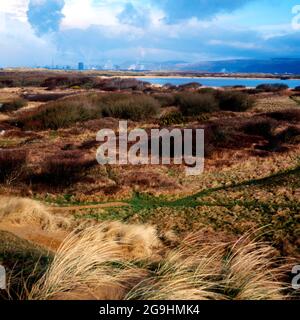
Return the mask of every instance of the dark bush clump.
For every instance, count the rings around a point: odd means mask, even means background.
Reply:
[[[300,92],[300,86],[296,86],[293,90],[293,91]]]
[[[256,120],[251,120],[244,125],[242,129],[246,134],[260,136],[265,138],[268,139],[273,136],[272,135],[273,131],[276,125],[276,121],[269,120],[265,119],[254,119]]]
[[[22,150],[15,150],[9,149],[11,150],[1,150],[0,153],[0,181],[2,182],[11,183],[17,179],[24,175],[27,161],[27,152]]]
[[[192,83],[183,84],[178,86],[178,89],[182,91],[189,90],[196,90],[200,88],[201,86],[202,88],[202,84],[195,82],[190,82]]]
[[[16,122],[17,126],[27,129],[36,130],[43,130],[50,129],[55,130],[72,126],[76,123],[96,119],[102,117],[114,117],[124,119],[139,120],[153,118],[159,111],[159,103],[153,98],[146,95],[140,95],[120,94],[114,93],[112,94],[98,94],[78,95],[48,103],[32,113],[22,115]]]
[[[214,95],[219,91],[213,88],[207,87],[205,88],[200,88],[198,91],[199,93],[206,94],[204,93],[208,94],[212,94]]]
[[[294,109],[285,109],[287,110],[283,110],[266,113],[266,116],[279,121],[285,121],[296,122],[300,121],[300,110]]]
[[[276,137],[280,142],[285,143],[295,144],[300,142],[300,130],[298,127],[294,126],[289,126],[288,128],[279,133]]]
[[[151,97],[144,95],[126,95],[122,94],[116,95],[109,95],[103,99],[102,104],[101,110],[104,117],[113,117],[121,119],[129,119],[135,121],[143,120],[153,118],[158,114],[159,110],[159,105],[158,101]]]
[[[175,85],[170,83],[167,83],[163,85],[163,88],[167,90],[175,90],[179,88]]]
[[[253,106],[254,102],[254,99],[247,94],[245,93],[234,91],[222,91],[224,92],[219,92],[217,95],[219,102],[219,106],[221,110],[228,111],[239,112],[243,112],[249,109]]]
[[[69,88],[75,86],[88,88],[93,86],[93,85],[96,80],[96,78],[92,77],[86,77],[78,75],[67,76],[63,75],[65,76],[60,76],[50,77],[46,79],[42,82],[40,86],[43,87],[47,87],[53,89],[57,87],[65,87]]]
[[[245,89],[241,91],[250,95],[257,95],[255,94],[263,93],[264,91],[264,90],[253,88],[249,88],[251,89]]]
[[[77,150],[71,151],[63,151],[45,159],[44,163],[42,167],[42,171],[36,178],[40,181],[52,185],[61,185],[65,186],[70,184],[78,180],[85,175],[87,170],[97,163],[95,160],[90,160],[85,158],[85,153]]]
[[[180,124],[184,123],[184,118],[181,112],[177,111],[173,111],[166,114],[159,119],[159,124],[162,126],[167,126],[176,124]]]
[[[218,104],[218,102],[214,95],[210,94],[203,94],[187,92],[186,93],[182,93],[177,95],[176,98],[177,105],[179,106],[180,110],[184,116],[196,116],[202,114],[202,113],[211,112],[217,111],[219,109]]]
[[[63,98],[69,95],[70,94],[62,93],[49,93],[47,94],[29,94],[23,95],[24,98],[29,101],[42,102],[46,102],[58,100],[58,99]]]
[[[21,98],[19,98],[12,100],[12,101],[1,104],[0,111],[1,112],[12,112],[20,109],[26,106],[27,105],[27,101],[26,100]]]
[[[244,89],[247,87],[244,85],[234,85],[233,88],[236,89]]]
[[[32,114],[25,115],[20,118],[17,122],[18,126],[26,129],[35,130],[44,130],[49,129],[56,130],[60,128],[68,127],[79,121],[85,121],[89,120],[94,119],[101,116],[100,110],[94,102],[92,96],[83,96],[79,97],[77,96],[66,99],[58,100],[54,102],[51,102],[43,106]]]
[[[288,85],[279,83],[274,83],[276,84],[262,84],[257,86],[256,89],[261,90],[267,92],[278,92],[286,90],[289,88]]]
[[[167,107],[174,106],[176,103],[176,98],[174,94],[170,93],[160,93],[158,94],[154,94],[153,97],[159,102],[161,107]]]
[[[95,83],[93,87],[99,89],[107,91],[132,90],[138,90],[142,91],[149,87],[150,87],[150,83],[149,83],[132,78],[110,78],[108,79],[101,79]]]

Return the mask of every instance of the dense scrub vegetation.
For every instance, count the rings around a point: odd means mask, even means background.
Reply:
[[[8,102],[0,103],[0,112],[12,112],[20,109],[26,106],[27,105],[27,101],[25,99],[21,98],[16,98]]]
[[[124,95],[120,94],[118,95],[109,95],[105,96],[101,102],[101,110],[102,116],[107,117],[113,117],[121,119],[128,119],[136,121],[149,119],[154,117],[158,114],[160,105],[155,99],[149,96],[141,95]]]
[[[114,94],[93,94],[77,95],[58,100],[49,103],[32,112],[28,112],[21,115],[16,121],[18,126],[26,129],[41,130],[50,129],[55,130],[68,127],[78,122],[82,122],[103,117],[113,117],[122,119],[143,120],[155,117],[158,114],[160,105],[154,98],[144,95]]]
[[[246,93],[234,91],[229,91],[207,90],[201,89],[200,93],[187,92],[176,95],[176,103],[179,107],[184,116],[196,116],[202,113],[218,111],[219,110],[239,112],[244,112],[251,108],[254,104],[254,99]]]
[[[288,85],[279,83],[274,83],[276,84],[262,84],[257,86],[256,89],[259,90],[267,92],[277,92],[287,90],[289,88]]]
[[[217,111],[219,108],[218,102],[215,96],[211,94],[204,93],[204,94],[195,93],[191,93],[185,92],[187,93],[178,94],[176,97],[176,103],[179,107],[183,115],[188,116],[196,116],[202,113],[209,112]]]
[[[0,150],[0,182],[11,183],[15,181],[16,179],[20,179],[24,172],[27,160],[27,152],[24,150]]]
[[[72,73],[68,72],[37,72],[32,71],[28,72],[24,72],[20,77],[20,73],[16,72],[0,72],[0,88],[11,87],[27,87],[31,86],[40,87],[45,87],[49,89],[62,88],[67,88],[90,89],[94,88],[108,91],[125,90],[142,90],[148,87],[148,83],[134,79],[113,77],[107,78],[101,78],[95,75],[89,75],[73,72]]]
[[[41,170],[41,172],[33,177],[37,182],[45,183],[51,186],[65,186],[70,185],[78,180],[84,176],[87,170],[96,164],[96,160],[86,158],[84,152],[77,150],[73,150],[71,151],[62,151],[52,156],[46,158],[43,163]]]
[[[241,112],[246,111],[251,108],[254,104],[254,100],[252,97],[245,93],[233,91],[225,91],[223,92],[219,92],[217,95],[219,102],[219,106],[221,110],[228,111]]]

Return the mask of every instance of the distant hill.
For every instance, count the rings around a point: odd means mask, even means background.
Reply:
[[[178,70],[183,71],[211,72],[242,73],[273,73],[286,74],[284,73],[293,74],[300,74],[300,59],[296,58],[275,58],[277,59],[259,60],[245,60],[239,59],[235,60],[215,61],[211,61],[201,62],[193,64],[183,64],[179,66]]]

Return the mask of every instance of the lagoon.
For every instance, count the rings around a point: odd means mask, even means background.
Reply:
[[[176,78],[168,77],[162,78],[164,77],[156,77],[150,78],[147,77],[143,78],[139,78],[139,80],[149,82],[153,84],[163,85],[168,83],[174,85],[179,85],[186,84],[192,82],[198,82],[204,86],[215,87],[221,87],[241,85],[248,87],[255,87],[261,84],[270,84],[279,83],[288,85],[290,88],[294,88],[300,85],[300,79],[280,80],[282,79],[268,79],[260,78],[262,79],[254,78],[200,78],[190,77]]]

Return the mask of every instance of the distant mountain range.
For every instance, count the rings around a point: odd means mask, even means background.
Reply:
[[[190,63],[183,61],[148,62],[141,62],[138,64],[143,66],[142,70],[165,71],[187,71],[221,73],[254,73],[291,74],[300,74],[300,58],[275,58],[273,59],[256,60],[254,59],[241,59],[217,61],[206,61],[194,63]],[[124,63],[121,67],[125,67]]]
[[[215,61],[201,62],[199,63],[182,65],[179,70],[186,71],[228,72],[229,73],[273,73],[286,74],[284,73],[293,74],[300,74],[300,59],[294,58],[287,59],[287,58],[263,60],[237,60]]]

